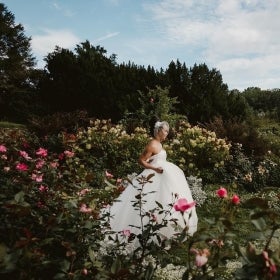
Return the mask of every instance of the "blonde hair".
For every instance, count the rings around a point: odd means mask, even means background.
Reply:
[[[168,122],[164,121],[157,121],[154,126],[154,136],[156,136],[163,127],[166,126],[169,132],[169,126]]]

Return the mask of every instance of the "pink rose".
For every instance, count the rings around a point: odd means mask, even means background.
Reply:
[[[10,171],[10,167],[7,166],[3,168],[5,172],[9,172]]]
[[[0,152],[3,153],[7,152],[7,148],[3,145],[0,145]]]
[[[130,230],[126,229],[127,230],[123,230],[122,233],[124,236],[129,237],[131,233]]]
[[[36,163],[36,167],[37,169],[41,169],[45,163],[45,161],[41,159],[39,159]]]
[[[40,192],[43,192],[48,191],[48,187],[46,186],[40,185],[40,187],[38,188]]]
[[[63,160],[65,156],[64,153],[60,153],[58,156],[59,161],[60,160]]]
[[[178,200],[174,205],[174,209],[177,211],[185,212],[187,210],[194,206],[195,206],[196,203],[194,201],[189,203],[187,201],[185,198],[180,198],[182,199],[178,199]]]
[[[30,160],[31,158],[26,151],[19,151],[20,156],[21,156],[27,160]]]
[[[217,190],[216,193],[220,198],[224,198],[227,197],[227,190],[225,188],[221,188]]]
[[[208,249],[204,249],[200,250],[199,249],[191,248],[190,252],[196,254],[195,259],[195,263],[197,267],[201,267],[205,265],[206,264],[208,260],[208,255],[209,257],[210,253]]]
[[[27,171],[28,170],[28,166],[24,163],[19,163],[16,165],[16,169],[20,171]]]
[[[113,178],[113,175],[106,170],[105,173],[106,177],[109,178]]]
[[[43,208],[45,206],[43,202],[39,201],[37,203],[37,207],[39,208]]]
[[[274,263],[272,259],[270,259],[267,251],[263,251],[262,254],[264,258],[266,267],[269,267],[269,270],[271,274],[275,274],[277,271],[277,267]]]
[[[65,156],[69,158],[74,156],[74,152],[73,152],[66,150],[64,152]]]
[[[33,173],[32,172],[31,179],[37,182],[42,182],[43,180],[43,174],[39,174]]]
[[[91,213],[92,211],[93,210],[86,205],[87,204],[82,204],[79,210],[80,212],[85,213]]]
[[[197,254],[195,258],[195,263],[197,267],[201,267],[205,265],[207,263],[208,259],[206,255],[203,255]]]
[[[40,148],[36,151],[36,155],[40,156],[45,157],[48,155],[48,151],[47,150],[43,148]]]
[[[155,214],[151,214],[151,217],[152,221],[156,222],[157,224],[158,221],[157,216]]]
[[[51,162],[50,165],[52,168],[57,168],[59,165],[59,163],[54,161],[55,162]]]
[[[79,196],[82,196],[88,193],[89,191],[90,193],[90,189],[86,188],[77,193]]]
[[[232,203],[236,205],[240,203],[240,199],[236,194],[234,196],[233,194],[232,200],[231,198]]]

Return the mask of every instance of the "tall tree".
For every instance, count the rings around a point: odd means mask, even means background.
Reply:
[[[195,64],[190,70],[191,81],[190,92],[190,111],[188,115],[190,122],[194,123],[197,122],[206,122],[210,120],[214,117],[219,116],[224,117],[228,115],[228,106],[227,101],[228,93],[228,89],[227,85],[223,83],[222,76],[219,71],[215,69],[209,70],[206,64],[202,64],[198,65]]]
[[[80,99],[78,98],[80,89],[79,84],[79,77],[80,75],[78,70],[77,59],[75,55],[72,51],[57,47],[56,46],[55,50],[46,57],[47,69],[45,77],[41,80],[40,87],[40,95],[42,102],[45,106],[48,113],[52,113],[60,111],[73,111],[79,109],[80,103]]]
[[[0,3],[0,75],[0,117],[4,117],[12,111],[14,106],[15,96],[20,93],[27,92],[32,87],[30,79],[30,73],[33,69],[35,62],[34,58],[31,53],[30,42],[31,38],[25,37],[23,25],[15,23],[15,17],[7,8],[3,3]]]
[[[177,98],[179,102],[176,107],[179,112],[186,115],[189,111],[190,103],[189,91],[190,83],[190,75],[189,71],[186,66],[184,62],[182,65],[178,59],[175,64],[174,60],[170,63],[166,71],[166,77],[165,81],[167,82],[166,86],[170,86],[170,95]]]

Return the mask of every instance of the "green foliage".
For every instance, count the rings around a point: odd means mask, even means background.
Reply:
[[[164,221],[159,225],[152,220],[137,238],[140,238],[142,246],[131,255],[123,254],[128,239],[111,240],[104,251],[104,234],[108,227],[108,213],[99,210],[118,196],[125,186],[119,175],[137,171],[135,159],[147,141],[148,136],[145,129],[139,127],[131,134],[127,134],[121,125],[117,126],[106,120],[96,120],[87,129],[81,128],[77,134],[61,133],[62,152],[45,149],[40,139],[26,130],[12,129],[2,129],[0,136],[0,183],[1,187],[0,202],[0,270],[2,279],[93,279],[132,279],[171,279],[180,273],[183,279],[258,279],[279,279],[279,201],[278,188],[264,189],[257,193],[248,194],[239,181],[229,181],[227,197],[219,198],[215,192],[217,185],[201,187],[201,181],[189,176],[190,184],[193,190],[199,188],[196,194],[204,197],[198,205],[199,229],[193,236],[186,239],[184,234],[173,240],[162,243],[154,242],[159,228],[166,225]],[[165,144],[169,153],[173,149],[173,160],[179,163],[183,157],[191,157],[195,162],[196,155],[207,157],[208,161],[195,163],[203,170],[209,164],[208,175],[218,162],[222,166],[220,159],[228,156],[231,151],[225,140],[216,138],[214,133],[182,123],[175,129],[174,138]],[[251,169],[248,158],[239,155],[231,169],[244,165]],[[134,201],[136,207],[141,207],[141,194]],[[240,196],[240,203],[232,199],[236,193]],[[162,205],[158,204],[154,212],[162,211]],[[257,183],[264,186],[268,182],[264,180]],[[257,172],[263,173],[264,169],[260,168]],[[181,162],[183,168],[186,163]]]
[[[145,128],[141,127],[136,127],[131,133],[127,133],[123,125],[113,125],[110,121],[104,120],[96,120],[86,129],[81,129],[69,144],[73,149],[84,165],[86,169],[102,172],[106,169],[110,171],[115,177],[123,177],[131,173],[140,171],[140,167],[138,164],[138,158],[150,138]],[[167,152],[170,160],[179,165],[187,175],[196,175],[204,179],[207,183],[210,179],[208,175],[212,169],[222,167],[229,154],[229,146],[224,139],[217,138],[215,134],[199,127],[193,127],[182,120],[173,130],[173,138],[163,144]],[[97,180],[95,184],[100,185],[101,181]]]
[[[252,114],[252,109],[248,103],[247,99],[244,96],[244,95],[239,92],[234,91],[230,91],[229,95],[227,99],[228,107],[228,115],[223,117],[225,120],[236,119],[242,122],[249,118]]]
[[[106,170],[110,171],[114,176],[121,177],[134,172],[140,171],[140,167],[137,160],[147,141],[148,137],[145,129],[140,127],[136,127],[132,134],[128,134],[122,125],[113,125],[109,120],[97,120],[91,122],[91,125],[86,129],[81,129],[74,140],[68,144],[72,147],[78,157],[87,170],[93,170],[101,174]],[[94,185],[98,186],[102,185],[103,176],[95,179]]]
[[[164,117],[168,109],[168,122],[176,121],[178,116],[183,115],[192,124],[211,122],[216,117],[220,117],[225,120],[236,119],[245,121],[252,111],[263,112],[279,121],[279,89],[262,91],[258,88],[248,88],[242,93],[236,90],[229,91],[227,86],[223,81],[221,73],[215,69],[209,69],[205,63],[188,68],[185,63],[171,61],[167,68],[158,71],[151,67],[138,66],[131,62],[119,64],[116,61],[116,54],[108,55],[106,50],[100,46],[92,46],[88,40],[77,45],[74,50],[65,49],[57,46],[52,53],[46,54],[46,66],[44,70],[33,69],[34,59],[30,52],[30,38],[25,37],[23,25],[14,23],[14,16],[7,8],[3,3],[0,8],[1,15],[0,20],[1,33],[5,36],[1,36],[0,65],[1,72],[0,83],[1,101],[0,105],[1,119],[25,123],[29,119],[30,113],[42,116],[60,112],[70,112],[78,110],[84,110],[88,112],[89,116],[101,119],[111,119],[115,122],[128,118],[131,122],[138,121],[141,116],[145,117],[139,125],[147,127],[148,122],[152,114],[156,117]],[[169,100],[163,99],[163,93],[160,93],[162,102],[157,103],[149,112],[151,106],[149,89],[157,96],[159,88],[169,91]],[[137,112],[137,117],[125,114]],[[141,96],[139,101],[139,91]]]
[[[116,189],[108,189],[106,195],[88,188],[87,175],[72,151],[66,150],[60,155],[43,149],[43,153],[41,153],[36,139],[24,131],[15,131],[7,130],[1,136],[1,145],[5,144],[7,151],[2,150],[0,164],[1,186],[1,224],[0,228],[1,244],[1,260],[0,264],[1,272],[4,277],[12,277],[16,279],[64,279],[75,274],[81,275],[80,271],[84,265],[84,261],[87,256],[89,246],[94,248],[96,240],[100,239],[101,233],[100,222],[96,206],[108,203],[108,199],[115,196]],[[18,163],[26,165],[25,169],[20,169]],[[87,212],[93,217],[89,221]]]
[[[241,121],[237,119],[232,119],[225,121],[221,118],[214,118],[213,120],[203,125],[207,130],[214,131],[217,135],[219,137],[223,138],[227,138],[230,142],[234,143],[238,143],[242,145],[244,151],[247,155],[262,156],[267,153],[270,148],[268,141],[266,141],[258,131],[255,124],[249,120],[245,121]]]
[[[60,132],[75,133],[78,128],[88,125],[89,121],[87,116],[87,112],[83,111],[75,111],[71,112],[58,112],[50,115],[40,116],[32,115],[28,121],[28,129],[35,132],[39,137],[58,135]]]
[[[128,131],[140,126],[145,128],[153,134],[153,126],[156,120],[167,121],[172,128],[180,119],[185,119],[183,115],[175,114],[175,107],[178,102],[176,97],[170,97],[169,89],[167,88],[162,89],[162,88],[158,86],[154,89],[149,89],[148,93],[143,92],[139,91],[139,102],[140,106],[135,113],[129,112],[126,115],[121,121],[120,123],[124,125]]]
[[[27,114],[31,107],[30,105],[35,101],[35,97],[32,91],[32,80],[31,78],[34,64],[34,57],[31,55],[30,40],[32,40],[24,35],[24,27],[20,24],[16,24],[14,15],[10,12],[4,4],[0,2],[0,28],[1,32],[0,41],[0,74],[1,72],[0,81],[0,118],[13,121],[21,121],[25,114]]]
[[[254,120],[254,125],[260,136],[267,144],[267,149],[277,156],[279,157],[280,155],[280,123],[277,121],[266,116],[265,116],[259,115],[261,116],[256,116]]]
[[[10,122],[1,121],[0,124],[0,128],[17,128],[24,129],[24,125],[16,123]]]
[[[16,24],[14,15],[11,13],[3,3],[0,3],[0,27],[1,33],[0,42],[1,46],[0,51],[0,67],[1,71],[0,90],[2,95],[5,92],[12,93],[17,91],[22,88],[22,84],[26,86],[27,84],[28,70],[34,66],[34,59],[31,55],[30,42],[31,39],[26,37],[24,34],[24,27],[20,24]]]
[[[228,113],[228,108],[227,97],[228,90],[227,85],[223,83],[221,74],[215,69],[209,70],[206,64],[195,65],[190,69],[190,75],[191,79],[190,84],[190,89],[188,93],[189,97],[189,101],[187,106],[189,107],[188,114],[188,118],[190,122],[194,124],[198,122],[202,122],[203,123],[210,120],[216,116],[221,116],[226,117]]]
[[[233,183],[240,187],[240,188],[244,188],[248,191],[254,192],[262,189],[264,186],[279,187],[279,163],[273,161],[273,155],[269,154],[264,158],[260,159],[247,156],[243,151],[242,145],[238,144],[234,144],[231,149],[230,154],[231,156],[226,160],[224,165],[222,168],[215,170],[217,177],[222,178],[222,182],[227,183]]]
[[[265,113],[269,113],[270,111],[270,116],[273,116],[273,112],[277,114],[274,114],[274,119],[279,120],[280,97],[280,90],[278,89],[266,90],[261,90],[260,88],[254,87],[250,87],[252,88],[248,88],[241,94],[244,96],[248,103],[251,107],[257,113],[261,112]]]

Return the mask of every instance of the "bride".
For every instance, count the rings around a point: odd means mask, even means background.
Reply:
[[[183,172],[178,166],[166,160],[166,152],[163,148],[161,143],[165,140],[169,132],[169,125],[166,121],[158,122],[154,125],[154,137],[146,146],[139,159],[139,163],[145,168],[142,173],[136,176],[110,208],[111,217],[110,222],[111,229],[115,232],[122,233],[126,235],[132,233],[136,235],[143,233],[143,229],[147,224],[156,221],[158,224],[165,220],[165,227],[159,227],[159,234],[163,239],[172,238],[178,231],[178,227],[181,231],[185,230],[187,234],[192,235],[197,229],[197,224],[198,220],[191,192]],[[174,207],[181,198],[186,202],[193,205],[186,211],[178,211],[178,207]],[[154,212],[154,209],[158,209],[158,205],[162,205],[163,211]],[[138,202],[141,197],[141,203]]]

